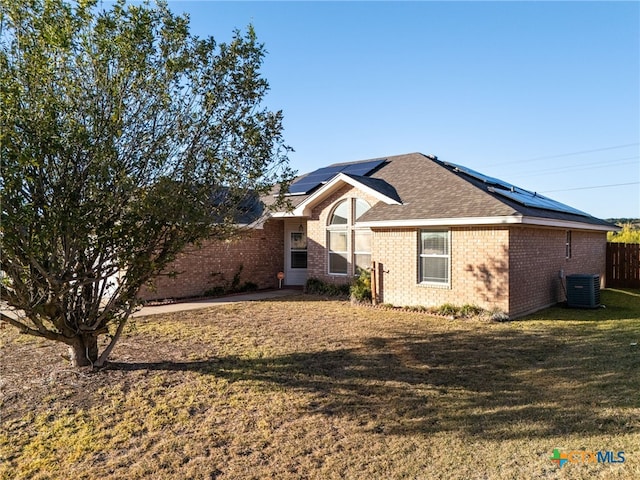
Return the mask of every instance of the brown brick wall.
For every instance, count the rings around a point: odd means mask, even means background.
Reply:
[[[257,284],[259,288],[277,288],[277,273],[284,269],[284,233],[282,221],[273,219],[266,222],[263,229],[250,230],[242,238],[230,241],[205,241],[200,248],[188,247],[166,271],[175,271],[180,272],[176,277],[160,276],[153,281],[155,288],[144,287],[140,294],[141,298],[148,300],[170,298],[182,298],[203,295],[208,290],[232,281],[239,268],[243,266],[240,278],[241,283],[249,281]]]
[[[380,300],[385,303],[409,306],[413,305],[438,306],[447,303],[458,305],[473,304],[488,309],[496,308],[504,311],[508,310],[508,230],[504,228],[451,228],[451,286],[422,285],[418,283],[418,255],[419,241],[417,228],[397,229],[374,229],[373,260],[381,263],[383,272],[380,279],[382,291]]]
[[[524,227],[512,227],[510,239],[510,300],[509,311],[512,317],[529,313],[565,300],[564,281],[560,274],[561,270],[564,276],[577,273],[599,274],[603,284],[605,276],[606,246],[606,232],[571,231],[571,258],[566,259],[566,244],[567,230],[563,229]]]
[[[372,246],[372,260],[381,263],[380,302],[398,305],[438,306],[448,302],[456,305],[473,304],[489,310],[496,309],[506,312],[513,318],[565,300],[563,284],[559,274],[588,273],[600,274],[602,284],[605,278],[606,232],[572,231],[572,258],[565,258],[566,229],[519,226],[500,226],[496,227],[451,227],[451,284],[447,286],[419,285],[418,277],[418,228],[373,229]],[[253,230],[244,239],[228,242],[207,242],[199,249],[192,248],[185,251],[168,271],[175,270],[182,273],[174,278],[162,276],[155,280],[156,290],[143,289],[142,297],[146,299],[176,298],[202,295],[210,289],[231,281],[242,263],[241,282],[252,281],[262,288],[277,287],[276,273],[284,269],[284,229],[282,221],[272,219],[260,230]],[[328,217],[334,205],[342,199],[361,198],[373,205],[378,201],[350,186],[345,186],[316,206],[307,222],[308,246],[308,278],[318,278],[328,282],[343,283],[352,281],[352,270],[346,275],[328,275],[326,243],[326,228]]]
[[[566,275],[577,273],[599,274],[603,283],[605,277],[606,233],[573,230],[571,234],[572,251],[570,260],[565,257],[566,230],[549,228],[512,226],[503,227],[451,228],[451,287],[430,286],[418,284],[418,229],[374,229],[373,260],[382,263],[382,286],[381,301],[397,305],[413,305],[438,306],[447,303],[462,305],[466,303],[477,305],[486,309],[498,309],[508,313],[513,318],[535,311],[565,300],[563,284],[560,278],[560,270]]]

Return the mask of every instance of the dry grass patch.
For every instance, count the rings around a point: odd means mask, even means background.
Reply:
[[[99,373],[71,371],[60,356],[65,347],[30,339],[26,341],[9,328],[0,329],[2,429],[0,433],[0,478],[191,478],[195,479],[282,478],[436,478],[495,479],[528,478],[640,478],[640,351],[630,343],[640,341],[640,298],[637,291],[603,291],[608,308],[595,311],[552,309],[530,318],[506,324],[435,318],[422,314],[357,308],[345,303],[304,296],[266,302],[240,304],[141,319],[116,348],[109,368]],[[625,464],[568,465],[560,469],[549,460],[554,449],[625,451]]]

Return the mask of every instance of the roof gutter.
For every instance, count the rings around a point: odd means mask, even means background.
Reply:
[[[522,224],[528,224],[553,227],[577,229],[607,232],[615,232],[622,231],[620,227],[613,225],[598,225],[582,222],[536,217],[523,217]]]
[[[553,219],[538,217],[529,217],[518,215],[510,216],[476,217],[412,219],[356,222],[356,227],[371,228],[390,228],[413,227],[432,227],[455,226],[478,226],[523,225],[530,225],[550,227],[608,232],[609,231],[620,231],[620,227],[603,225],[596,225],[583,222],[572,221]]]

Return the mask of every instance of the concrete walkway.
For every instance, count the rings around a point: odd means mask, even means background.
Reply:
[[[145,306],[140,310],[136,312],[131,316],[138,317],[152,315],[207,308],[213,306],[231,304],[241,302],[257,301],[282,297],[302,294],[302,290],[298,289],[290,289],[285,288],[277,290],[261,291],[244,294],[190,301],[172,303],[161,305]]]

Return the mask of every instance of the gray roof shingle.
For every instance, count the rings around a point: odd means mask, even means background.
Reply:
[[[386,157],[386,163],[366,177],[349,175],[355,180],[395,200],[400,201],[401,205],[390,205],[380,201],[360,218],[359,222],[406,221],[425,219],[479,218],[486,217],[512,217],[517,216],[576,222],[594,225],[616,227],[605,221],[586,214],[582,215],[526,206],[492,191],[491,187],[482,181],[454,168],[436,158],[419,153],[401,155]],[[305,200],[307,196],[290,197],[296,206]]]

